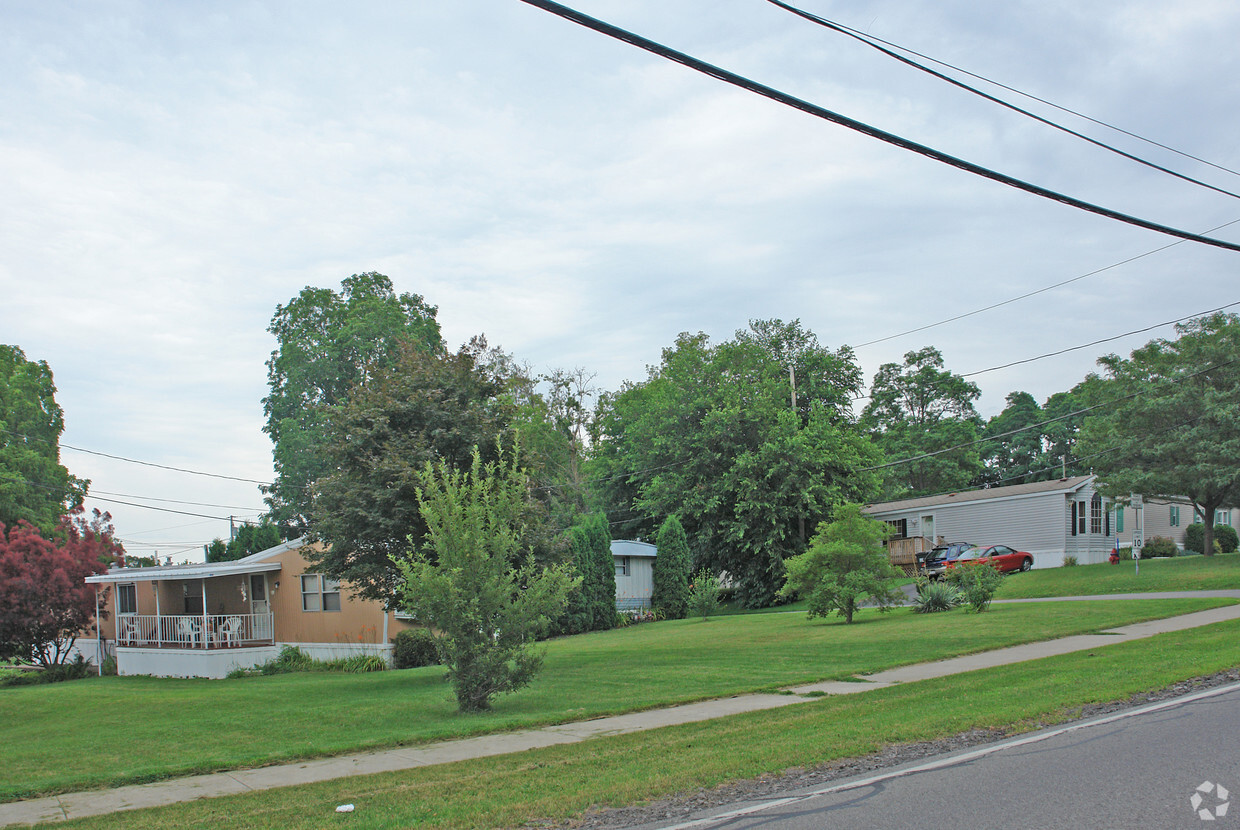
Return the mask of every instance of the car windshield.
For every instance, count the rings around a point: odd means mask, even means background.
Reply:
[[[927,562],[933,562],[940,561],[948,557],[949,549],[946,548],[935,548],[928,553],[925,560]]]

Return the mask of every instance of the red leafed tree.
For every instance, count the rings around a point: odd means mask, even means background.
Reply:
[[[78,636],[90,626],[96,611],[96,590],[84,581],[87,576],[106,571],[108,565],[123,558],[123,547],[114,538],[109,514],[95,510],[90,521],[84,517],[82,508],[78,507],[68,516],[64,517],[48,539],[24,520],[7,529],[0,523],[0,659],[20,659],[46,666],[62,663],[68,656]]]

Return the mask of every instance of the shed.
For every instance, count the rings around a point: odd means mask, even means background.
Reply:
[[[653,570],[657,551],[655,545],[643,542],[630,540],[613,540],[610,545],[615,567],[616,597],[616,607],[618,611],[629,611],[650,607],[653,590]]]

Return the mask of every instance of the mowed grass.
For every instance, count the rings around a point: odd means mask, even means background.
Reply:
[[[806,703],[785,708],[498,757],[221,798],[68,822],[72,828],[188,828],[208,826],[216,830],[257,827],[462,828],[516,827],[575,817],[593,807],[626,805],[727,782],[872,753],[887,745],[941,738],[979,727],[1027,730],[1070,719],[1086,704],[1127,699],[1130,695],[1240,665],[1240,620],[1079,653]],[[337,804],[355,804],[351,814],[335,814]]]
[[[155,780],[185,774],[246,767],[361,750],[497,732],[835,678],[1173,615],[1229,603],[1218,600],[1148,600],[998,605],[985,614],[947,613],[919,616],[904,608],[887,614],[864,610],[852,626],[838,621],[808,621],[800,614],[766,614],[648,624],[548,642],[545,670],[529,688],[497,700],[493,713],[461,716],[439,667],[368,675],[302,674],[214,681],[126,677],[96,678],[43,686],[0,689],[0,746],[6,747],[0,771],[0,799]]]
[[[1240,554],[1219,554],[1211,557],[1193,556],[1141,560],[1139,575],[1132,561],[1035,570],[1006,577],[995,598],[1004,599],[1112,594],[1116,593],[1207,590],[1240,590]]]

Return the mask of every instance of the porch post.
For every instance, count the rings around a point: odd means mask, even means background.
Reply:
[[[162,632],[162,619],[160,607],[160,603],[159,580],[153,580],[152,583],[155,598],[156,620],[156,628],[155,632],[157,645],[162,647],[163,643]]]
[[[209,636],[207,606],[206,585],[207,580],[205,575],[202,580],[203,621],[202,630],[202,646],[205,650],[209,647],[208,638]]]
[[[102,676],[103,649],[102,640],[100,614],[99,590],[96,585],[96,607],[95,624],[97,635],[97,662],[98,676]]]

